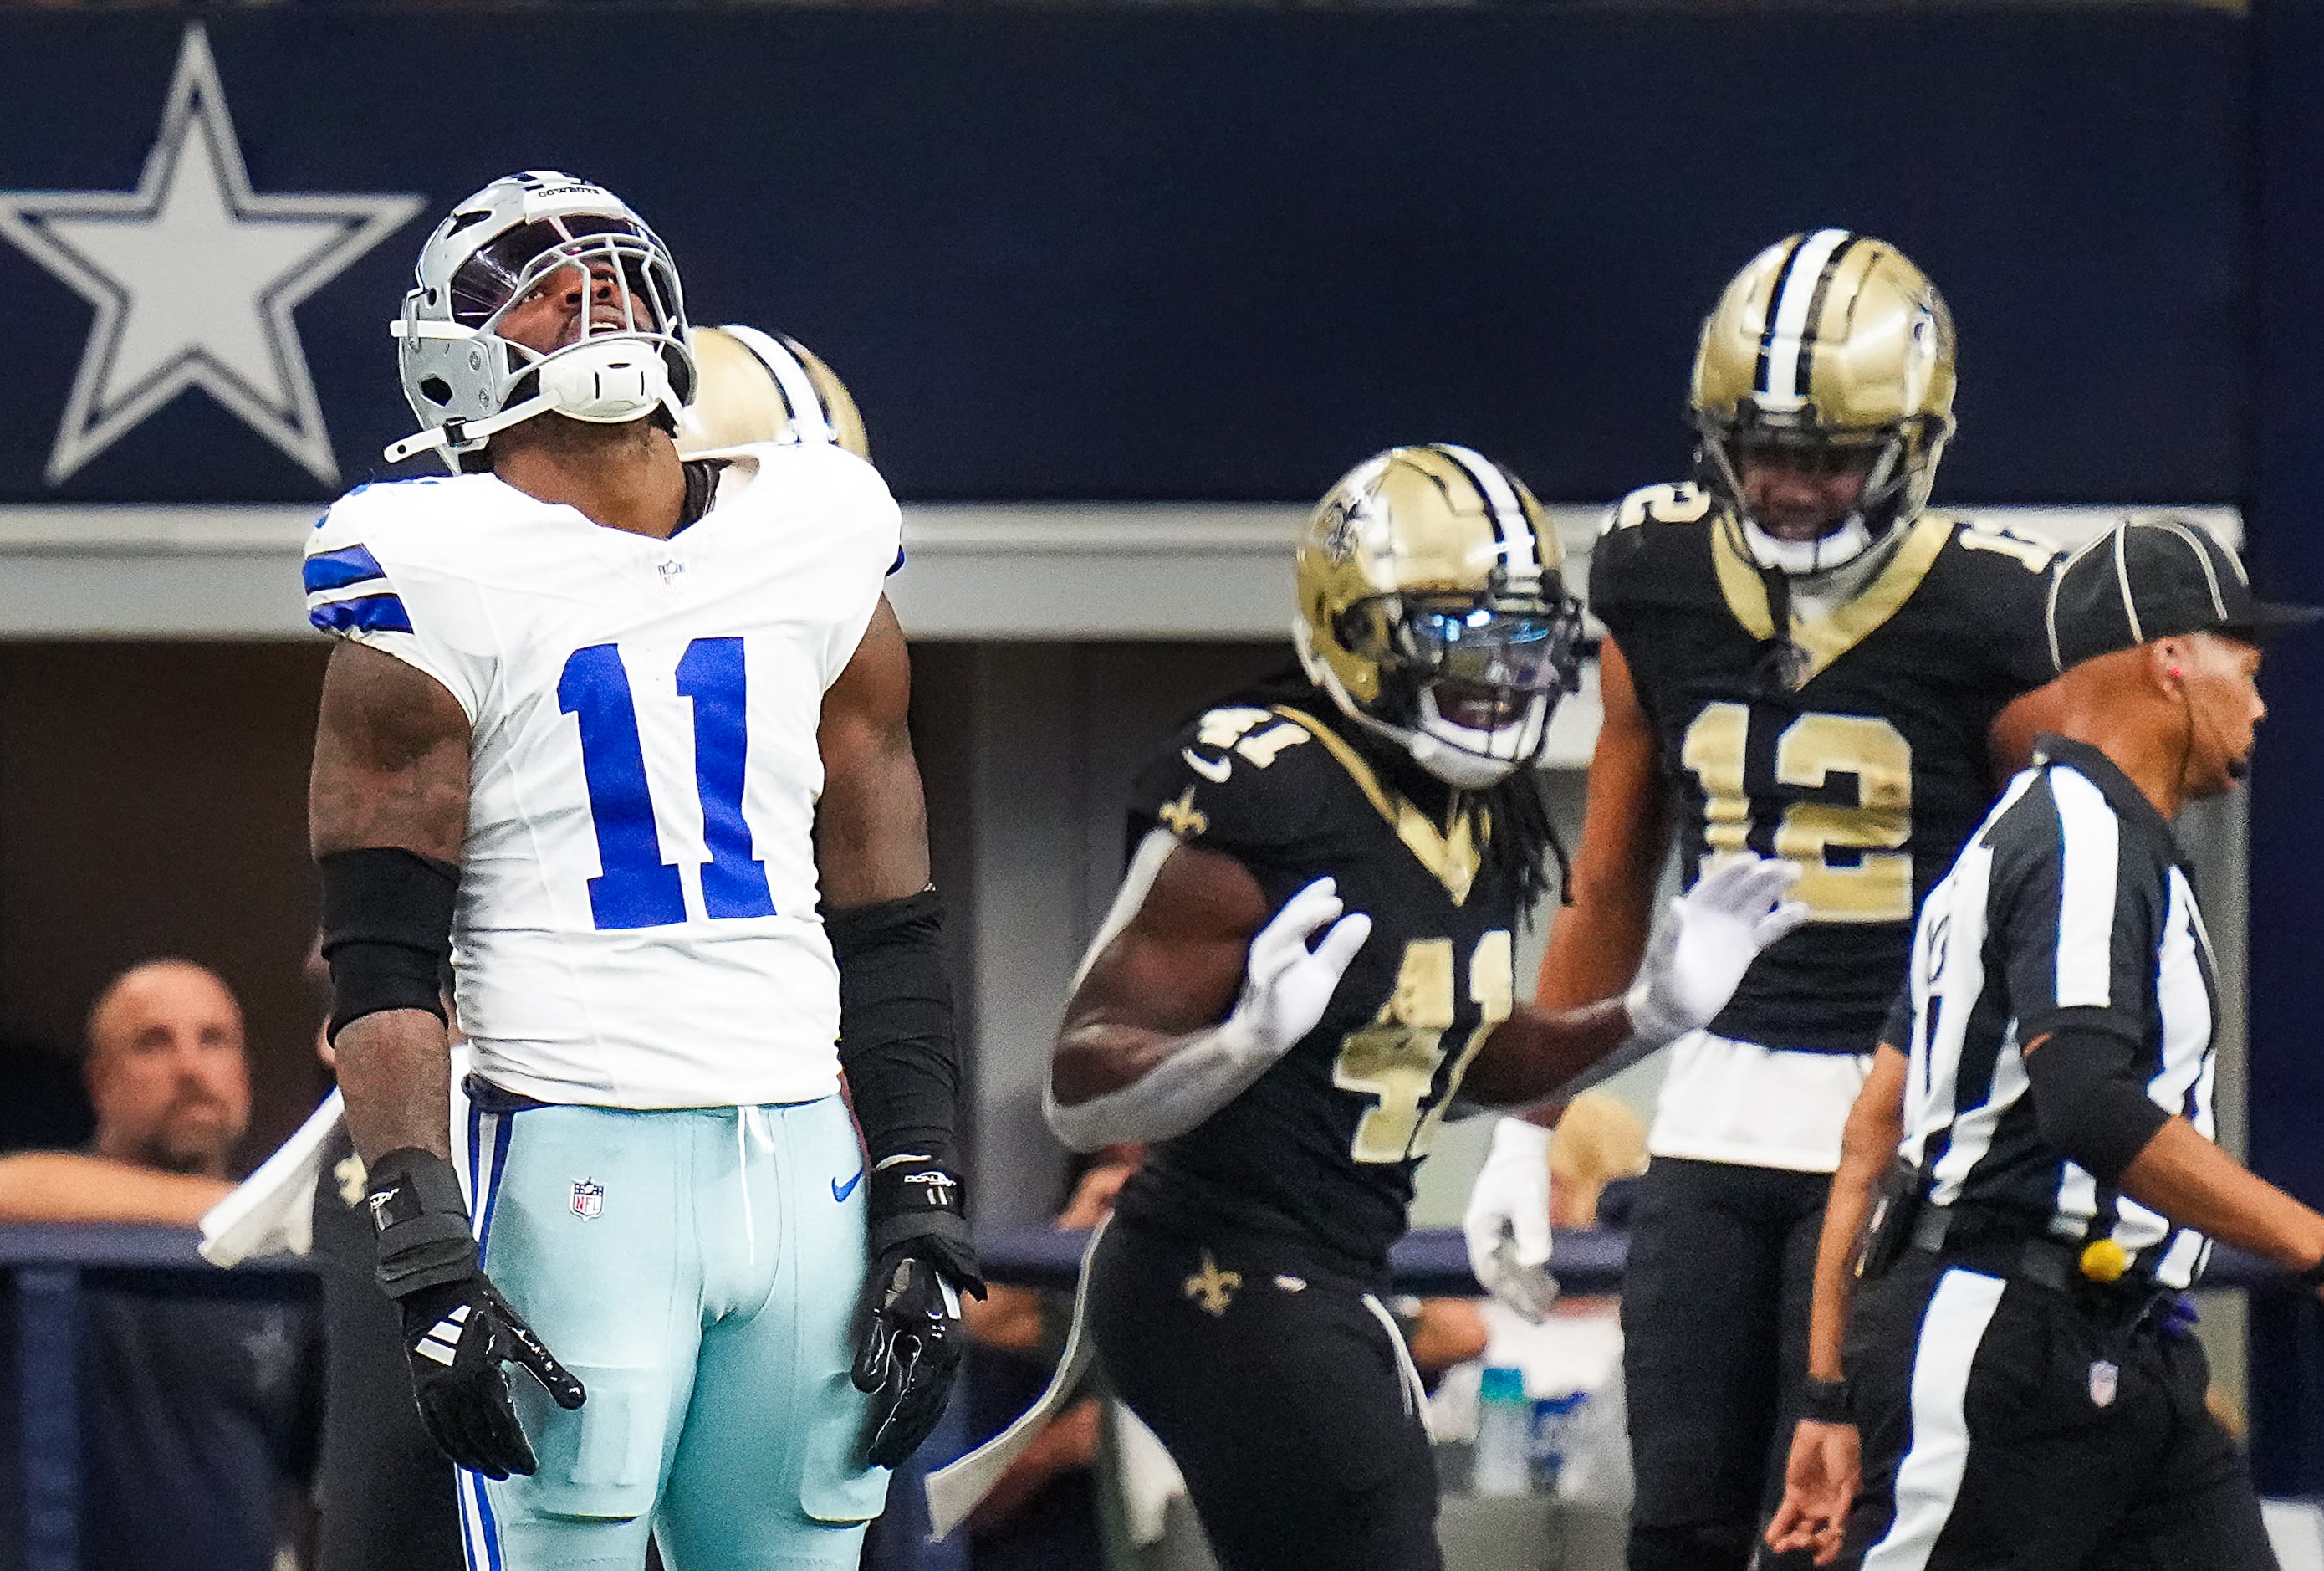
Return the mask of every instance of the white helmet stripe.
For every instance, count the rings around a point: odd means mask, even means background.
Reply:
[[[787,343],[753,327],[726,323],[721,328],[742,344],[770,371],[788,409],[793,430],[799,443],[835,442],[837,439],[834,423],[808,371]]]
[[[1801,244],[1784,272],[1780,289],[1769,305],[1769,329],[1765,352],[1766,372],[1764,391],[1769,401],[1788,403],[1802,396],[1799,374],[1803,342],[1813,330],[1813,307],[1822,298],[1825,269],[1837,251],[1854,238],[1850,232],[1841,228],[1817,231]]]
[[[1434,446],[1456,462],[1468,474],[1491,515],[1501,543],[1503,559],[1511,587],[1523,591],[1538,592],[1548,564],[1541,543],[1514,488],[1499,467],[1472,449],[1452,443],[1439,443]]]

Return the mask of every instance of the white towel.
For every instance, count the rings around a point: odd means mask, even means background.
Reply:
[[[1118,1460],[1126,1529],[1134,1545],[1142,1549],[1163,1540],[1169,1502],[1187,1492],[1182,1474],[1161,1441],[1124,1403],[1113,1403]]]
[[[927,1476],[926,1483],[932,1541],[945,1538],[973,1511],[1012,1464],[1062,1410],[1090,1364],[1093,1351],[1085,1332],[1084,1320],[1090,1262],[1105,1227],[1102,1222],[1093,1230],[1084,1251],[1065,1345],[1055,1374],[1036,1403],[991,1440]]]
[[[305,1255],[312,1250],[312,1203],[318,1179],[323,1148],[344,1123],[343,1095],[335,1088],[300,1129],[231,1193],[201,1217],[199,1253],[212,1265],[229,1268],[250,1259],[271,1254]],[[448,1113],[453,1163],[466,1188],[466,1098],[462,1086],[469,1066],[469,1048],[462,1041],[450,1049],[451,1095]]]
[[[293,1135],[238,1187],[201,1217],[199,1253],[213,1265],[230,1268],[254,1257],[272,1254],[305,1255],[311,1250],[313,1203],[324,1147],[344,1121],[341,1093],[335,1089]]]

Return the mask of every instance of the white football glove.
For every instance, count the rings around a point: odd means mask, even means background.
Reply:
[[[1553,1132],[1517,1117],[1502,1117],[1497,1122],[1488,1155],[1472,1186],[1462,1221],[1469,1260],[1477,1280],[1499,1301],[1532,1323],[1541,1323],[1558,1297],[1561,1286],[1546,1268],[1553,1248],[1549,1215],[1551,1187],[1548,1161]]]
[[[1324,877],[1299,891],[1250,941],[1243,992],[1220,1031],[1271,1064],[1315,1028],[1325,1012],[1340,980],[1372,929],[1371,919],[1364,913],[1345,914],[1333,877]],[[1310,940],[1328,925],[1321,939],[1311,950]]]
[[[1805,903],[1784,898],[1802,871],[1792,863],[1747,854],[1719,861],[1702,874],[1693,887],[1672,903],[1671,918],[1655,938],[1642,972],[1625,999],[1635,1040],[1661,1046],[1709,1024],[1725,1006],[1758,953],[1803,923],[1809,913]]]
[[[1112,1142],[1164,1141],[1195,1127],[1251,1085],[1318,1025],[1344,973],[1369,936],[1372,919],[1363,913],[1345,914],[1333,881],[1327,876],[1300,890],[1250,942],[1243,990],[1227,1020],[1192,1038],[1131,1084],[1067,1107],[1056,1102],[1053,1086],[1044,1085],[1044,1109],[1050,1128],[1070,1149],[1086,1152]],[[1310,938],[1326,927],[1320,943],[1310,948]]]

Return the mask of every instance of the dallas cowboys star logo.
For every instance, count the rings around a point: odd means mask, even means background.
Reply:
[[[327,485],[337,484],[339,471],[291,313],[298,305],[420,210],[420,195],[254,194],[204,27],[187,27],[157,139],[134,192],[0,191],[0,234],[87,299],[96,310],[90,336],[46,470],[48,483],[58,485],[186,388],[199,387]]]

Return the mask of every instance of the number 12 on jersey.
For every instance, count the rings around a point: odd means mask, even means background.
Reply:
[[[600,930],[673,925],[688,919],[678,867],[662,859],[630,679],[618,646],[609,643],[585,647],[568,657],[557,689],[561,712],[577,716],[585,778],[602,872],[587,882],[594,924]],[[775,915],[764,864],[752,855],[750,830],[742,815],[746,751],[746,677],[741,637],[697,638],[687,646],[676,667],[676,689],[693,705],[696,778],[709,860],[700,869],[706,912],[713,919]]]
[[[1752,711],[1742,704],[1724,701],[1706,705],[1684,734],[1682,763],[1696,776],[1704,796],[1706,856],[1744,852],[1772,815],[1772,831],[1761,843],[1773,855],[1798,863],[1803,870],[1792,895],[1809,905],[1812,920],[1828,922],[1909,921],[1913,915],[1913,859],[1909,850],[1913,781],[1911,744],[1889,721],[1877,716],[1807,713],[1794,717],[1775,740],[1772,781],[1747,780]],[[1834,789],[1834,777],[1853,777],[1853,801],[1782,799],[1797,792]]]

